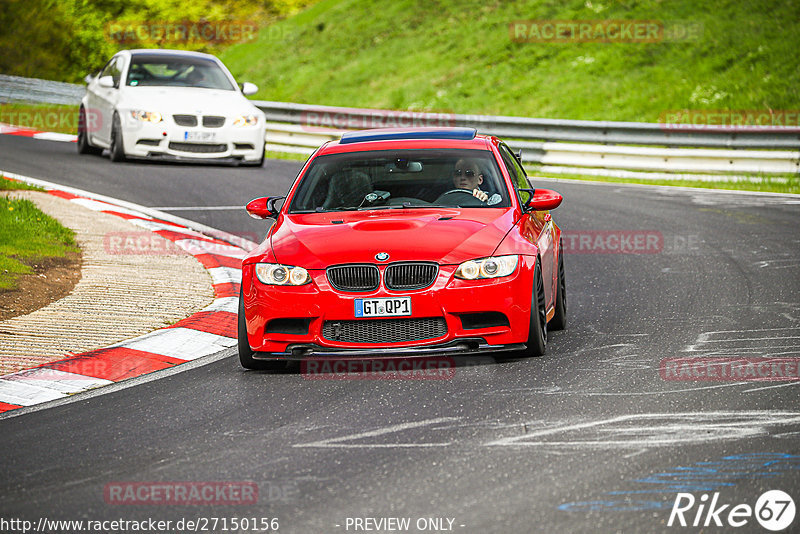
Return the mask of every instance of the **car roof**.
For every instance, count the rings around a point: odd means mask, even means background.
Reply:
[[[128,52],[131,56],[144,55],[184,56],[189,57],[195,57],[207,59],[217,59],[216,56],[200,52],[172,49],[134,49],[130,50],[125,50],[121,52]]]
[[[491,150],[491,143],[497,140],[489,136],[477,134],[475,128],[383,128],[379,129],[352,131],[345,133],[340,140],[328,142],[320,148],[318,155],[349,152],[380,150],[411,149],[466,149]]]

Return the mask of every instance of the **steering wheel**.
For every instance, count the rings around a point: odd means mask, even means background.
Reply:
[[[461,207],[469,207],[484,206],[486,203],[473,196],[472,190],[460,189],[452,189],[443,193],[436,199],[435,204],[448,204],[448,197],[450,197],[450,203],[454,203],[454,205]],[[463,196],[463,199],[456,199],[459,195]]]

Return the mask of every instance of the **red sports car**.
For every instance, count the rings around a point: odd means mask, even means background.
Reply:
[[[478,134],[471,128],[365,130],[347,133],[339,140],[326,143],[309,158],[286,196],[253,199],[245,208],[254,217],[276,219],[264,241],[243,260],[238,327],[238,347],[241,364],[247,369],[265,369],[280,361],[317,357],[429,356],[474,353],[478,351],[510,351],[535,357],[545,353],[548,329],[563,329],[566,324],[565,280],[560,231],[548,213],[563,201],[555,191],[531,187],[519,158],[498,138]]]

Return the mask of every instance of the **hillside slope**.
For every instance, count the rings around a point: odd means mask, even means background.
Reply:
[[[324,0],[308,10],[262,30],[257,41],[234,46],[221,56],[239,78],[260,85],[259,99],[348,106],[598,120],[658,121],[663,113],[676,109],[797,110],[800,106],[800,71],[797,60],[800,47],[800,3],[793,0],[693,0],[501,1]],[[508,24],[520,20],[630,20],[663,21],[668,27],[701,29],[697,39],[663,42],[514,42]]]

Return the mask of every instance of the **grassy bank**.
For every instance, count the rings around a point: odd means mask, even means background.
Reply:
[[[536,184],[536,177],[574,180],[655,185],[664,185],[668,186],[734,190],[800,194],[800,176],[759,176],[747,177],[753,179],[722,181],[680,180],[642,179],[582,175],[576,174],[560,174],[544,173],[529,169],[528,174]]]
[[[70,134],[76,134],[78,122],[78,106],[50,104],[8,103],[1,103],[0,108],[0,123],[10,124],[47,132],[54,132]]]
[[[262,30],[256,41],[231,47],[221,56],[239,78],[260,85],[259,98],[316,104],[574,119],[655,121],[671,110],[791,110],[800,107],[800,73],[793,58],[800,47],[800,3],[783,0],[728,1],[696,0],[617,2],[583,0],[563,2],[509,0],[501,2],[442,0],[435,2],[372,0],[325,0],[305,11]],[[692,38],[666,42],[514,42],[508,24],[522,20],[636,20],[663,21],[668,27],[692,29]]]
[[[15,289],[18,276],[33,273],[32,265],[50,258],[63,258],[69,252],[79,252],[73,231],[63,226],[56,220],[40,211],[33,202],[25,199],[9,199],[5,194],[0,194],[0,290]],[[23,185],[0,178],[0,189],[29,189]]]

